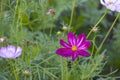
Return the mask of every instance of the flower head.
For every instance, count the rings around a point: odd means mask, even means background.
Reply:
[[[22,48],[18,46],[19,47],[16,47],[11,45],[9,46],[0,48],[0,56],[4,58],[8,58],[13,59],[21,55],[22,52]]]
[[[91,41],[87,41],[86,38],[85,34],[80,34],[77,39],[76,36],[71,32],[69,32],[68,35],[68,43],[64,42],[61,38],[60,43],[63,47],[64,48],[60,48],[56,50],[56,54],[60,55],[64,57],[72,57],[72,61],[74,61],[80,54],[80,56],[84,56],[85,57],[90,55],[86,50],[89,48],[91,43],[89,42]]]
[[[101,4],[105,6],[112,11],[115,11],[120,12],[120,0],[100,0]]]

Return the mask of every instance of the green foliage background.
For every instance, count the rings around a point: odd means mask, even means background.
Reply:
[[[66,66],[69,67],[66,63],[70,60],[68,58],[67,62],[64,58],[62,61],[60,56],[59,58],[55,53],[55,50],[60,47],[59,43],[59,39],[61,38],[65,38],[67,32],[63,31],[62,28],[64,26],[69,26],[70,22],[72,7],[74,0],[0,0],[0,37],[7,36],[8,38],[8,44],[0,44],[1,47],[9,44],[13,45],[13,44],[17,46],[18,45],[22,46],[23,50],[22,56],[19,58],[13,61],[15,68],[15,70],[20,78],[20,80],[60,80],[61,78],[61,74],[63,74],[67,73],[66,70],[67,72]],[[103,47],[100,56],[97,56],[97,58],[86,58],[84,59],[82,58],[79,60],[84,62],[82,63],[77,63],[77,61],[74,65],[71,61],[69,66],[73,68],[68,68],[68,70],[71,69],[71,70],[68,75],[67,74],[69,80],[77,80],[81,77],[84,79],[93,79],[97,77],[98,77],[102,80],[105,77],[105,79],[106,80],[111,78],[111,74],[110,76],[106,78],[105,76],[101,78],[100,74],[104,74],[104,70],[108,72],[106,74],[110,72],[110,68],[112,68],[111,72],[115,70],[120,68],[119,56],[120,52],[119,48],[120,46],[120,28],[119,19],[115,26],[115,28],[111,33],[109,37]],[[105,13],[106,9],[101,4],[100,6],[99,0],[76,0],[76,2],[74,10],[73,19],[70,30],[73,32],[77,34],[82,33],[88,34],[91,29],[97,22],[101,16]],[[98,26],[100,30],[96,33],[92,33],[92,34],[89,38],[91,41],[96,42],[96,47],[101,42],[110,26],[115,18],[116,14],[115,12],[108,11],[107,15],[106,16]],[[11,73],[10,61],[6,59],[0,58],[0,79],[9,80],[14,80],[13,73]],[[105,66],[108,68],[103,70],[103,73],[101,72],[104,66],[103,59],[102,53],[103,54],[104,53],[108,55],[107,62],[109,63]],[[50,9],[54,9],[55,11],[55,15],[47,15],[46,12]],[[26,69],[30,70],[30,74],[26,76],[27,75],[23,74]],[[22,40],[27,40],[31,43],[27,45],[26,45],[24,41]],[[60,36],[57,35],[57,31],[61,31],[62,32]],[[93,40],[94,36],[92,35],[96,35],[96,40]],[[90,62],[89,65],[85,62],[87,61]],[[108,51],[104,52],[105,48]],[[93,68],[92,72],[91,68]],[[90,52],[92,49],[91,47]],[[80,66],[75,66],[78,65]],[[88,73],[90,72],[91,74]]]

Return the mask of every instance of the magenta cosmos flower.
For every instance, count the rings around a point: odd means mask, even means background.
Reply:
[[[0,56],[4,58],[8,58],[13,59],[21,55],[22,52],[22,48],[18,46],[19,47],[16,47],[11,45],[9,46],[0,48]]]
[[[120,0],[100,0],[101,4],[104,5],[104,6],[112,11],[115,11],[120,12]]]
[[[80,54],[80,56],[84,56],[85,57],[91,55],[86,51],[90,46],[90,41],[87,41],[86,38],[85,34],[80,34],[77,39],[76,36],[71,32],[69,32],[68,35],[68,43],[67,43],[62,40],[60,40],[60,44],[64,47],[62,48],[60,48],[56,50],[56,54],[60,55],[64,57],[72,57],[72,61],[74,61]]]

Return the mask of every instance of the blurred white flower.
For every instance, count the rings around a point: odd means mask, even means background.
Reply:
[[[120,12],[120,0],[100,0],[101,4],[104,5],[104,6],[112,11],[115,11]]]
[[[6,47],[1,47],[0,50],[0,56],[4,58],[15,59],[15,58],[20,56],[22,53],[22,48],[18,46],[19,47],[16,47],[11,45]]]

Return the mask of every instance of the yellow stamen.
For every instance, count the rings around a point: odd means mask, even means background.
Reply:
[[[76,51],[77,49],[77,47],[76,46],[72,46],[72,51]]]
[[[113,2],[109,2],[110,5],[114,3]]]

